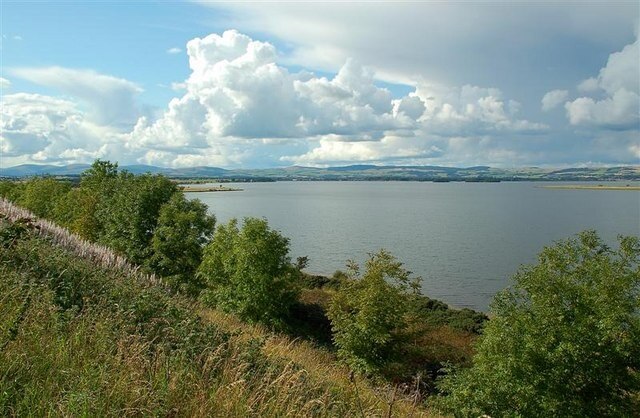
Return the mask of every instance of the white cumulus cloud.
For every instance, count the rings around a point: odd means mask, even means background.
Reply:
[[[47,67],[45,68],[15,68],[10,71],[14,76],[45,86],[55,89],[66,95],[74,97],[81,101],[91,109],[87,117],[97,124],[115,127],[121,130],[130,130],[137,120],[141,113],[136,102],[136,96],[143,90],[133,82],[123,79],[98,73],[91,70],[82,70],[59,67]]]
[[[637,142],[625,132],[601,132],[600,136],[559,142],[547,125],[527,119],[520,112],[531,107],[522,105],[499,89],[468,84],[460,86],[425,81],[427,76],[413,79],[414,90],[403,97],[394,96],[388,89],[381,87],[373,70],[355,60],[347,59],[334,76],[319,76],[307,71],[294,71],[278,63],[281,56],[272,44],[253,39],[235,30],[190,40],[186,48],[191,74],[177,85],[181,88],[163,110],[153,115],[142,113],[137,102],[141,88],[133,82],[87,70],[75,70],[58,67],[12,69],[15,76],[58,90],[65,99],[21,93],[3,96],[2,135],[0,146],[6,163],[39,162],[87,162],[96,157],[118,160],[123,164],[142,163],[169,166],[265,167],[290,163],[310,165],[344,164],[355,161],[398,164],[517,165],[535,162],[595,161],[599,158],[627,162]],[[565,90],[550,91],[542,100],[543,109],[551,109],[565,102],[571,123],[621,127],[637,121],[637,83],[628,74],[632,49],[625,48],[617,55],[613,53],[606,67],[581,88],[585,97],[570,100]]]
[[[183,84],[186,91],[183,96],[172,100],[163,115],[157,120],[140,119],[130,136],[132,142],[142,147],[172,152],[176,155],[219,153],[224,149],[235,148],[233,155],[238,155],[240,146],[261,148],[265,139],[305,138],[332,135],[342,141],[380,140],[389,132],[413,130],[418,127],[417,119],[425,107],[417,97],[403,99],[396,105],[390,92],[375,85],[373,73],[355,61],[349,60],[332,79],[317,77],[305,71],[293,73],[276,63],[277,53],[274,45],[256,40],[232,30],[219,35],[215,34],[189,41],[187,45],[191,75]],[[147,161],[152,162],[154,154],[149,154]]]
[[[0,77],[0,88],[5,89],[9,88],[11,86],[11,82],[7,79],[2,77]]]
[[[316,147],[301,155],[283,156],[280,160],[300,165],[308,165],[317,166],[355,162],[392,162],[405,161],[410,159],[423,161],[441,156],[443,152],[439,147],[424,138],[387,136],[378,141],[345,142],[332,135],[328,135],[320,138]]]
[[[426,111],[421,118],[423,130],[428,133],[446,136],[476,136],[488,134],[494,135],[520,133],[530,134],[544,132],[548,127],[543,124],[513,117],[519,110],[521,104],[512,100],[504,101],[502,92],[498,89],[467,85],[457,88],[428,84],[423,84],[417,86],[416,95],[426,102]]]
[[[568,99],[569,93],[567,90],[553,90],[546,93],[543,97],[541,101],[543,111],[549,111],[555,108],[562,103]]]
[[[609,56],[607,63],[600,71],[597,77],[593,77],[583,81],[578,87],[579,91],[586,93],[593,93],[596,97],[583,96],[565,104],[567,116],[571,125],[584,125],[617,130],[638,130],[640,126],[640,47],[638,39],[633,43],[625,46],[621,51],[613,53]]]
[[[19,160],[27,154],[30,161],[43,162],[61,161],[66,162],[90,161],[95,158],[111,154],[114,150],[112,146],[117,140],[114,133],[110,128],[97,125],[88,120],[76,104],[70,101],[37,94],[18,93],[2,96],[2,121],[0,139],[0,151],[5,158]],[[119,152],[115,154],[119,157],[123,154]]]

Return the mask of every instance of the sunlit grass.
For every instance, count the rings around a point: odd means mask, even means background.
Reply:
[[[140,267],[129,262],[126,258],[107,247],[86,240],[58,225],[45,219],[39,218],[29,211],[16,205],[5,198],[0,197],[0,213],[4,215],[8,221],[13,222],[22,220],[28,223],[38,235],[49,238],[54,244],[71,252],[77,256],[91,261],[104,268],[117,270],[126,275],[155,284],[161,283],[160,278],[155,275],[141,272]]]
[[[0,201],[0,213],[11,222],[28,219],[26,233],[0,245],[0,416],[165,416],[270,417],[301,416],[431,416],[409,388],[399,388],[389,384],[379,386],[352,374],[336,362],[333,353],[310,342],[271,332],[262,326],[245,324],[233,316],[199,306],[189,299],[171,294],[151,276],[147,276],[108,249],[85,241],[49,222],[41,220],[5,201]]]

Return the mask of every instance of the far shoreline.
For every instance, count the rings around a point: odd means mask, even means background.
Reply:
[[[640,186],[633,186],[628,184],[624,186],[620,186],[606,185],[599,184],[597,185],[552,185],[536,186],[538,187],[547,189],[568,190],[597,190],[630,191],[640,191]]]
[[[189,184],[191,185],[179,185],[181,191],[190,193],[205,192],[226,192],[241,191],[244,189],[228,187],[220,185],[221,186],[213,186],[195,185]]]

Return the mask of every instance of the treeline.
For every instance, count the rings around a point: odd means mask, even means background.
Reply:
[[[24,182],[0,182],[0,194],[41,217],[49,219],[90,241],[105,245],[124,255],[132,262],[163,277],[176,290],[197,294],[201,286],[194,278],[202,257],[203,246],[211,239],[215,225],[215,218],[207,213],[207,206],[196,200],[187,200],[174,182],[161,175],[134,175],[126,171],[119,171],[116,164],[97,160],[82,176],[78,186],[73,188],[70,183],[46,177],[34,178]]]
[[[310,276],[302,273],[307,261],[304,257],[292,262],[289,256],[289,241],[261,219],[233,220],[214,229],[215,221],[199,201],[187,201],[173,183],[161,176],[133,176],[110,163],[98,161],[82,177],[78,188],[43,177],[20,183],[0,182],[0,194],[42,216],[53,219],[89,240],[109,246],[151,272],[164,278],[173,292],[235,315],[246,321],[265,324],[272,329],[300,335],[311,329],[310,335],[321,342],[323,332],[341,360],[360,374],[389,382],[413,382],[432,395],[427,402],[439,410],[460,416],[635,416],[640,408],[640,244],[638,237],[620,237],[619,249],[611,249],[591,230],[543,250],[536,265],[522,268],[514,277],[513,286],[497,295],[492,305],[492,320],[470,310],[455,311],[420,294],[418,283],[395,257],[384,250],[372,255],[363,267],[352,263],[332,277]],[[471,360],[473,335],[480,334]]]

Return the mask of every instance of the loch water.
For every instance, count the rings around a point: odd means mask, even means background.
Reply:
[[[189,198],[197,198],[207,204],[219,223],[248,216],[268,218],[270,226],[290,239],[292,258],[307,255],[310,261],[307,271],[320,274],[330,274],[344,267],[349,258],[361,263],[367,258],[367,254],[383,248],[388,250],[404,263],[406,268],[422,278],[422,290],[428,296],[442,300],[456,307],[467,307],[486,311],[494,294],[509,285],[511,277],[522,264],[534,263],[538,254],[543,247],[587,229],[595,229],[608,244],[615,245],[617,234],[640,236],[640,191],[549,189],[542,187],[550,183],[529,182],[474,183],[388,182],[353,181],[333,182],[287,181],[283,182],[224,184],[244,190],[231,192],[186,193]]]

